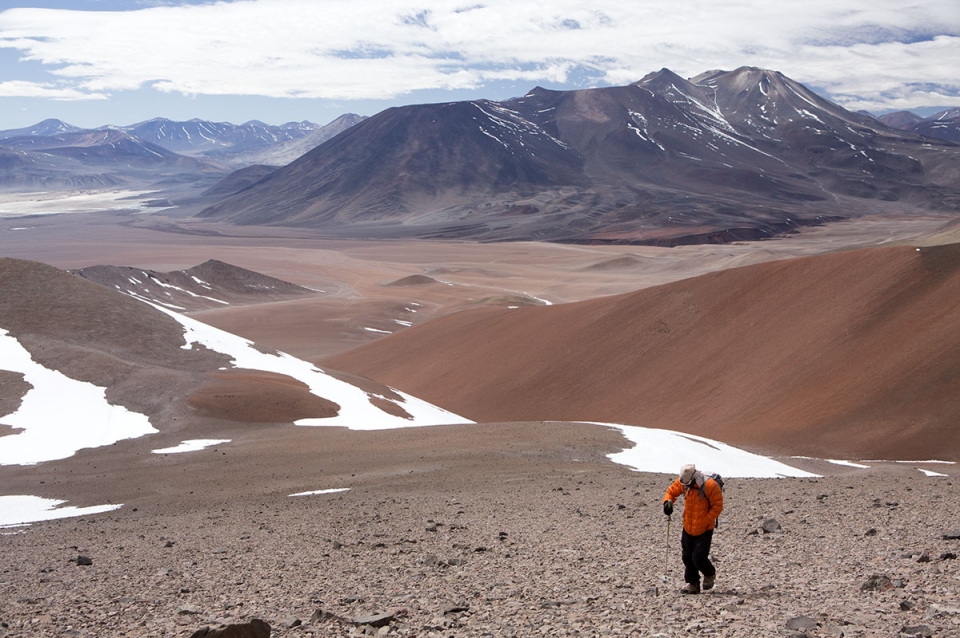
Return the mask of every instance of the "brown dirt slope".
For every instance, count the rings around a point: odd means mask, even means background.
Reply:
[[[852,458],[960,458],[960,265],[960,244],[918,249],[907,247],[868,249],[736,268],[637,292],[559,306],[516,309],[484,308],[445,317],[327,360],[324,365],[368,376],[478,421],[561,420],[613,421],[696,433],[760,451]]]
[[[76,275],[35,262],[0,257],[0,326],[14,336],[40,365],[62,372],[71,378],[105,387],[108,401],[148,415],[160,431],[205,427],[222,420],[233,422],[288,422],[305,417],[327,417],[336,415],[340,407],[334,402],[313,395],[304,384],[284,375],[238,370],[220,370],[230,365],[228,356],[197,347],[184,350],[184,328],[176,321],[140,301]],[[7,372],[0,376],[0,417],[16,410],[29,387],[22,376]]]

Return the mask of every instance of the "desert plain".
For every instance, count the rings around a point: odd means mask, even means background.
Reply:
[[[957,447],[943,446],[937,457],[856,454],[859,437],[845,434],[842,457],[833,457],[827,444],[790,450],[803,431],[777,442],[739,432],[736,445],[818,475],[814,478],[728,478],[723,517],[712,548],[719,574],[716,588],[699,596],[680,596],[679,517],[668,523],[659,506],[672,474],[638,472],[608,457],[632,445],[618,430],[589,422],[604,419],[587,414],[564,420],[529,419],[376,431],[299,427],[288,422],[206,419],[188,432],[161,425],[157,434],[86,450],[60,461],[0,468],[3,492],[66,499],[71,506],[123,505],[112,511],[9,528],[0,537],[0,636],[189,636],[198,629],[263,619],[277,636],[690,636],[951,636],[960,633],[960,504],[955,487]],[[351,353],[414,329],[429,335],[430,322],[486,309],[515,311],[599,299],[753,264],[879,249],[909,252],[958,240],[948,217],[907,215],[860,219],[814,227],[768,241],[669,248],[453,241],[341,240],[307,231],[233,227],[137,210],[0,217],[0,255],[74,270],[105,264],[168,272],[215,259],[309,288],[317,294],[275,303],[197,310],[191,317],[316,364],[351,359]],[[186,454],[153,454],[186,438],[231,441]],[[460,404],[479,412],[508,394],[474,397]],[[482,421],[439,397],[429,401],[469,419]],[[509,387],[495,362],[483,373]]]

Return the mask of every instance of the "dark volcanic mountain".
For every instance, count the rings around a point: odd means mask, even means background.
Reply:
[[[881,116],[876,119],[891,127],[916,133],[923,136],[957,143],[960,143],[960,107],[955,107],[935,114],[926,118],[922,118],[908,111],[902,111]]]
[[[898,111],[878,116],[876,119],[886,125],[901,130],[911,130],[912,127],[924,120],[924,118],[909,111]]]
[[[248,188],[276,171],[277,167],[264,165],[252,165],[235,171],[227,175],[213,186],[202,193],[203,196],[221,199],[235,194]]]
[[[564,92],[535,89],[521,98],[501,102],[477,101],[391,108],[357,125],[241,193],[205,210],[201,216],[235,223],[316,227],[335,235],[465,237],[496,240],[541,239],[553,241],[671,243],[761,237],[820,219],[886,210],[895,201],[942,211],[960,208],[960,148],[892,130],[863,115],[848,112],[780,74],[750,67],[730,72],[708,72],[688,81],[665,69],[629,86]]]

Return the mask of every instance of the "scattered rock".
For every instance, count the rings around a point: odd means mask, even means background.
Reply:
[[[293,628],[302,625],[302,621],[298,618],[294,616],[288,616],[283,619],[281,624],[286,628]]]
[[[786,622],[786,628],[795,631],[803,631],[814,630],[819,627],[819,623],[812,618],[806,616],[790,617]]]
[[[232,624],[220,629],[213,629],[206,627],[191,634],[190,638],[270,638],[271,632],[270,624],[258,619],[252,619],[249,623],[239,624]]]
[[[951,531],[943,533],[942,538],[945,540],[960,540],[960,531]]]
[[[901,635],[919,638],[931,638],[934,634],[933,630],[928,625],[920,625],[918,626],[903,626],[900,631]]]
[[[931,559],[928,552],[924,552],[917,558],[916,562],[921,563],[928,563],[932,560]]]
[[[925,619],[929,620],[946,616],[954,616],[960,614],[960,607],[946,605],[942,605],[934,603],[930,605],[925,615]]]
[[[901,601],[899,606],[902,611],[909,611],[915,608],[915,604],[913,602],[906,600]]]
[[[190,604],[186,604],[179,607],[177,611],[178,615],[193,615],[200,614],[202,610],[198,606]]]
[[[93,563],[92,559],[84,555],[80,555],[74,560],[78,566],[91,566]]]
[[[344,619],[337,615],[323,609],[317,609],[312,615],[310,620],[311,624],[321,624],[330,621],[335,621],[344,622]]]
[[[772,518],[768,518],[761,524],[761,529],[765,534],[779,532],[783,530],[780,524],[776,519]]]
[[[391,613],[381,613],[383,614],[365,615],[356,617],[352,619],[353,624],[360,626],[365,625],[379,628],[387,625],[395,619],[395,615]]]
[[[864,536],[876,536],[878,532],[875,528],[869,528],[864,534]]]
[[[874,574],[867,579],[860,587],[861,591],[878,591],[880,592],[887,591],[895,587],[890,578],[884,575],[880,575]]]
[[[957,558],[957,554],[953,552],[945,552],[940,554],[939,559],[940,560],[954,560]]]
[[[444,615],[464,612],[469,610],[469,606],[465,603],[461,602],[462,603],[452,604],[443,607],[442,614]]]

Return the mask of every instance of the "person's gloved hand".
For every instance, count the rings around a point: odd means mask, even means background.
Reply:
[[[671,501],[668,500],[663,502],[663,510],[665,515],[670,516],[673,511],[673,505]]]

